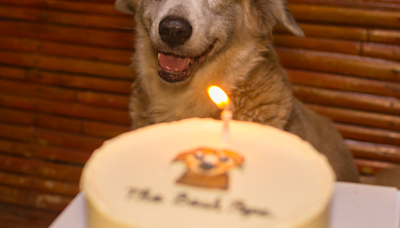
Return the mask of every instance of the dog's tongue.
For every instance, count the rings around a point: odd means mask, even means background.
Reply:
[[[166,54],[160,53],[159,60],[159,62],[160,66],[168,70],[173,71],[179,72],[185,70],[187,67],[189,62],[189,58],[183,58],[173,55]]]

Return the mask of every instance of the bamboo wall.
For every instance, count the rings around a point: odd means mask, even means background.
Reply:
[[[130,86],[134,76],[127,69],[133,49],[134,38],[132,30],[134,24],[129,17],[115,12],[112,5],[114,0],[0,0],[0,227],[46,227],[79,191],[78,182],[83,165],[95,148],[99,147],[104,140],[129,130],[130,122],[127,109]],[[287,69],[294,86],[294,93],[312,109],[333,119],[354,155],[360,171],[364,174],[363,182],[373,182],[372,175],[382,169],[387,169],[400,163],[400,46],[400,3],[394,0],[290,0],[289,8],[308,38],[295,38],[279,25],[276,29],[275,42],[282,65]]]

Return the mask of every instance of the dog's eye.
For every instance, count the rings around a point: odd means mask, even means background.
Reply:
[[[227,162],[231,159],[227,158],[229,157],[224,156],[220,157],[220,161],[223,162]]]

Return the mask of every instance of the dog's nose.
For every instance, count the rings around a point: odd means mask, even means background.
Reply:
[[[215,166],[213,164],[207,163],[203,163],[200,165],[200,169],[201,168],[204,170],[209,170],[213,168]]]
[[[167,16],[160,22],[159,27],[159,33],[161,38],[165,43],[171,47],[184,44],[184,42],[188,40],[190,37],[192,33],[192,28],[189,22],[185,19],[180,17],[174,16]]]

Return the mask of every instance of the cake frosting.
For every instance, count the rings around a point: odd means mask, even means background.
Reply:
[[[271,127],[248,122],[230,121],[230,138],[228,142],[222,141],[222,121],[194,118],[175,122],[158,124],[123,134],[104,143],[102,147],[96,150],[85,166],[82,176],[80,186],[87,199],[88,221],[88,228],[182,228],[186,227],[197,228],[219,228],[223,227],[236,228],[322,228],[328,226],[328,210],[335,176],[325,157],[314,149],[310,144],[291,134]]]

